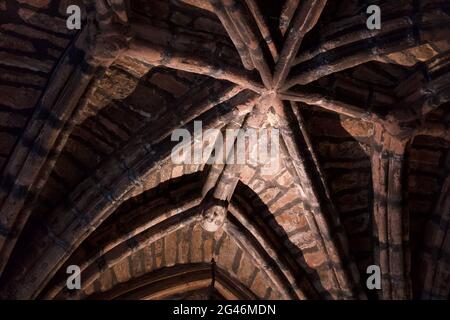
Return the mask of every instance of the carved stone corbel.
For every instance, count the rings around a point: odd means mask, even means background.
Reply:
[[[113,63],[118,58],[120,54],[128,48],[128,44],[132,38],[128,17],[126,10],[125,4],[123,0],[103,0],[97,1],[89,0],[85,0],[87,13],[87,23],[86,27],[88,30],[86,49],[86,62],[92,66],[107,67]]]
[[[202,216],[201,225],[205,231],[211,232],[215,232],[221,227],[222,227],[225,221],[228,209],[228,203],[223,203],[217,199],[212,199],[206,203],[202,212]]]

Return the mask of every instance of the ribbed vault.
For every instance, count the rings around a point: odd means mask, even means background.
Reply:
[[[0,297],[12,299],[178,299],[187,298],[240,299],[448,299],[450,295],[450,201],[449,190],[450,148],[450,42],[450,4],[444,0],[355,1],[297,0],[132,0],[70,1],[83,9],[83,29],[69,32],[65,26],[67,1],[0,0]],[[276,129],[280,131],[279,168],[267,174],[259,164],[210,164],[205,160],[216,156],[210,152],[200,164],[174,164],[170,155],[177,143],[170,138],[173,130],[182,128],[194,135],[194,121],[202,121],[203,129]],[[66,267],[77,264],[82,270],[82,289],[74,291],[66,289]],[[375,291],[366,289],[367,266],[375,264],[381,267],[382,290]],[[368,30],[366,9],[369,4],[379,4],[382,14],[382,30]]]

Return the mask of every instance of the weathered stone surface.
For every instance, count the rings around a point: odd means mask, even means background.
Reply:
[[[144,0],[99,0],[86,12],[85,1],[23,0],[0,1],[0,101],[0,298],[80,299],[92,297],[125,298],[131,289],[138,296],[148,289],[161,288],[151,297],[208,297],[214,258],[218,285],[227,277],[227,298],[311,299],[372,298],[364,283],[367,265],[380,265],[383,276],[379,299],[447,299],[450,293],[448,251],[450,244],[448,233],[450,147],[448,131],[449,123],[449,12],[438,8],[443,1],[381,1],[383,30],[367,31],[364,6],[358,1],[280,1],[275,7],[255,1]],[[242,165],[174,164],[169,155],[175,144],[169,137],[175,128],[190,128],[193,120],[200,120],[210,128],[276,128],[280,130],[280,169],[265,175],[260,163]],[[65,289],[66,265],[81,265],[84,279],[82,291],[69,294]],[[80,32],[66,29],[66,7],[71,4],[80,5],[86,22]],[[216,223],[212,229],[204,226],[209,220]],[[273,39],[275,28],[284,36]],[[254,143],[245,152],[257,152]],[[163,281],[178,285],[171,289]]]

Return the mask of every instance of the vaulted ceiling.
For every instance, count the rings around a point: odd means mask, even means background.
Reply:
[[[0,0],[0,298],[18,299],[450,299],[450,40],[450,4],[448,0],[269,0]],[[204,129],[279,128],[281,167],[268,175],[259,164],[174,164],[170,155],[177,142],[171,140],[172,131],[180,127],[193,131],[193,120],[201,120]],[[82,7],[82,30],[68,30],[66,8],[73,3]],[[381,6],[381,30],[368,30],[366,8],[372,4]],[[66,286],[68,265],[78,265],[81,269],[81,290],[69,290]],[[368,265],[378,265],[381,270],[381,290],[369,290],[366,285]],[[213,211],[217,228],[203,228]]]

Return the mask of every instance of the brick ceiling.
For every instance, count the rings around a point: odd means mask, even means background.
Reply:
[[[446,0],[327,0],[72,0],[0,0],[0,298],[17,299],[450,299],[450,108],[450,3]],[[169,156],[176,143],[169,137],[176,128],[192,129],[193,120],[202,120],[204,128],[279,128],[281,167],[267,175],[259,165],[199,164],[175,165]],[[83,9],[82,30],[66,29],[66,7],[76,3]],[[66,289],[66,267],[77,264],[82,270],[81,290]],[[380,6],[382,15],[381,30],[368,30],[366,8],[372,3]],[[368,290],[366,267],[377,264],[381,270],[381,290]],[[203,228],[210,212],[215,212],[219,228],[212,233]]]

